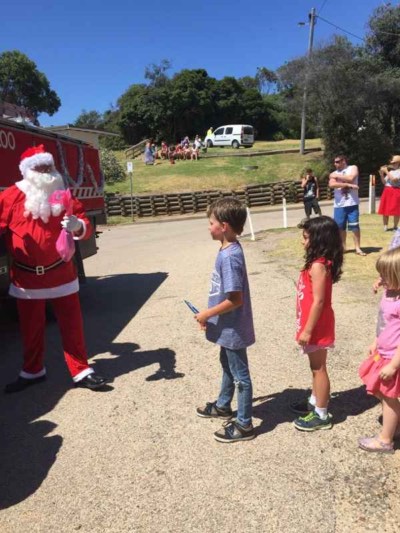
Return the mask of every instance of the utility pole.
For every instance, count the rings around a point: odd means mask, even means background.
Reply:
[[[309,17],[309,38],[308,47],[306,68],[304,90],[303,95],[303,99],[301,121],[301,133],[300,154],[303,155],[305,151],[305,143],[306,121],[306,114],[307,94],[308,76],[313,45],[314,33],[314,28],[316,21],[316,12],[315,8],[312,8]]]

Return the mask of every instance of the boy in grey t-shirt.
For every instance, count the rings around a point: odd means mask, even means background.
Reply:
[[[221,389],[217,401],[207,403],[205,407],[197,408],[197,416],[230,420],[233,416],[231,405],[236,386],[238,407],[236,420],[224,425],[221,430],[214,433],[215,440],[222,442],[231,442],[254,439],[255,434],[252,422],[252,385],[250,376],[246,349],[255,342],[250,296],[245,260],[242,248],[236,237],[242,233],[247,214],[246,209],[239,201],[233,198],[223,198],[213,203],[208,210],[209,228],[212,238],[220,242],[221,247],[217,256],[210,287],[208,309],[197,313],[195,318],[206,333],[207,340],[220,346],[220,360],[223,372]]]

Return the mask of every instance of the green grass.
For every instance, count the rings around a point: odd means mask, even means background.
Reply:
[[[347,234],[347,249],[350,251],[344,255],[344,272],[343,279],[350,282],[357,281],[362,281],[372,288],[372,283],[378,276],[375,266],[376,261],[381,253],[388,249],[389,244],[393,236],[393,232],[384,233],[382,227],[382,217],[378,215],[363,215],[360,217],[361,239],[361,246],[367,253],[367,257],[361,257],[353,253],[354,247],[351,231]],[[287,235],[279,239],[273,250],[268,252],[268,256],[285,259],[287,265],[301,268],[304,252],[301,243],[301,230],[287,230]]]
[[[110,226],[118,225],[131,224],[133,221],[131,217],[128,217],[117,215],[113,216],[107,216],[107,225]]]
[[[310,166],[318,173],[323,167],[321,152],[303,155],[297,154],[278,154],[265,156],[245,157],[234,157],[202,158],[197,161],[177,161],[173,166],[167,161],[159,161],[153,166],[145,166],[141,157],[134,160],[133,189],[134,193],[158,193],[216,189],[235,189],[250,184],[265,183],[283,180],[298,179],[305,167]],[[275,142],[260,142],[250,149],[233,150],[234,153],[248,153],[252,151],[298,148],[299,141],[291,140]],[[106,191],[123,194],[128,194],[130,190],[130,182],[127,178],[125,181],[106,186]],[[233,151],[228,148],[212,148],[209,153],[223,153],[227,155]],[[306,147],[313,147],[322,145],[319,139],[307,141]],[[126,168],[126,164],[124,152],[115,153],[122,165]],[[243,170],[247,166],[258,166],[258,170]]]

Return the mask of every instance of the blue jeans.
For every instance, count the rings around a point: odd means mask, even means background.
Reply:
[[[235,391],[235,386],[237,389],[237,403],[238,407],[237,414],[237,422],[242,426],[248,426],[252,421],[252,384],[249,371],[246,348],[242,349],[232,350],[221,346],[220,353],[220,360],[223,371],[222,383],[220,393],[217,402],[217,407],[222,408],[229,408]]]

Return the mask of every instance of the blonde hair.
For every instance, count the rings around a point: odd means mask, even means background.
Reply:
[[[384,252],[378,259],[376,263],[376,268],[380,275],[383,280],[389,289],[400,290],[400,247]]]

